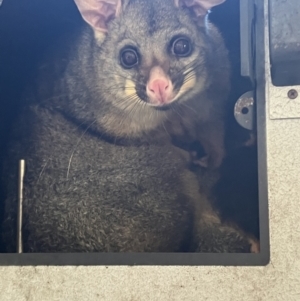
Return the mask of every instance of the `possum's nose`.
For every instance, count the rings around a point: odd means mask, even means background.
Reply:
[[[151,71],[149,81],[147,85],[146,91],[149,98],[149,102],[154,105],[162,105],[167,104],[171,102],[173,97],[173,86],[171,81],[169,78],[163,71],[160,67],[154,67]]]
[[[149,85],[149,93],[152,97],[157,99],[159,103],[164,103],[167,101],[170,94],[169,83],[165,80],[158,79],[154,81]]]

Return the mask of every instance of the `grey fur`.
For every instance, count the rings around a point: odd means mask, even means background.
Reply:
[[[222,72],[216,72],[216,65],[227,67],[226,51],[216,29],[203,23],[197,25],[192,19],[189,11],[175,8],[170,1],[130,0],[120,17],[110,22],[108,34],[102,42],[87,25],[75,38],[70,39],[65,53],[56,54],[41,68],[35,90],[31,91],[22,110],[20,119],[13,132],[4,173],[7,190],[5,219],[3,230],[7,251],[13,252],[15,248],[15,237],[17,162],[22,158],[26,160],[27,169],[25,179],[24,208],[24,251],[29,252],[175,252],[179,251],[206,252],[249,252],[251,245],[248,238],[238,230],[221,224],[217,215],[210,206],[205,192],[200,191],[196,174],[189,170],[189,153],[172,144],[172,136],[196,128],[195,133],[191,133],[191,139],[197,138],[198,121],[210,123],[210,116],[215,107],[214,98],[208,100],[207,91],[218,96],[223,83],[211,89],[211,84]],[[199,80],[203,78],[203,83],[187,92],[179,101],[175,110],[158,111],[132,98],[124,98],[124,84],[126,77],[141,81],[146,77],[147,63],[142,69],[143,74],[122,70],[118,62],[118,54],[125,37],[138,45],[146,60],[153,51],[159,57],[165,57],[164,49],[166,42],[176,30],[185,32],[191,36],[197,46],[193,57],[202,63],[195,69]],[[187,64],[173,60],[171,64],[175,74]],[[212,127],[212,133],[219,130]]]

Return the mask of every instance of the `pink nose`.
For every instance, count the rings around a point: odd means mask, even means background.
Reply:
[[[148,84],[148,93],[150,97],[155,99],[159,102],[161,103],[165,103],[169,100],[171,92],[169,82],[164,79],[157,79]]]

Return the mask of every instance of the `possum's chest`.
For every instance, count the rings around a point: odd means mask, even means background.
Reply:
[[[59,237],[65,236],[67,244],[57,243],[61,249],[100,251],[114,250],[163,251],[179,250],[191,226],[190,222],[192,213],[188,195],[183,184],[183,178],[187,163],[185,153],[172,145],[148,144],[137,146],[119,145],[102,140],[98,137],[87,133],[79,133],[75,128],[71,128],[58,131],[56,127],[39,126],[41,131],[23,146],[22,152],[25,156],[26,164],[26,173],[24,185],[24,215],[27,229],[34,244],[38,241],[39,245],[30,246],[33,250],[45,250],[57,242],[48,242],[49,238],[46,234],[51,230],[51,239],[59,241]]]

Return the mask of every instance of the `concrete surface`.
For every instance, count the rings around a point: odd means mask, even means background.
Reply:
[[[295,111],[286,106],[284,102],[280,102],[281,92],[271,86],[267,93],[267,139],[270,221],[271,245],[271,263],[265,267],[36,267],[0,267],[0,301],[48,301],[68,300],[72,301],[109,300],[139,301],[144,300],[178,300],[199,301],[204,300],[243,301],[296,301],[300,300],[300,148],[300,119],[296,119],[300,114],[295,117]],[[269,107],[272,102],[274,106]]]

